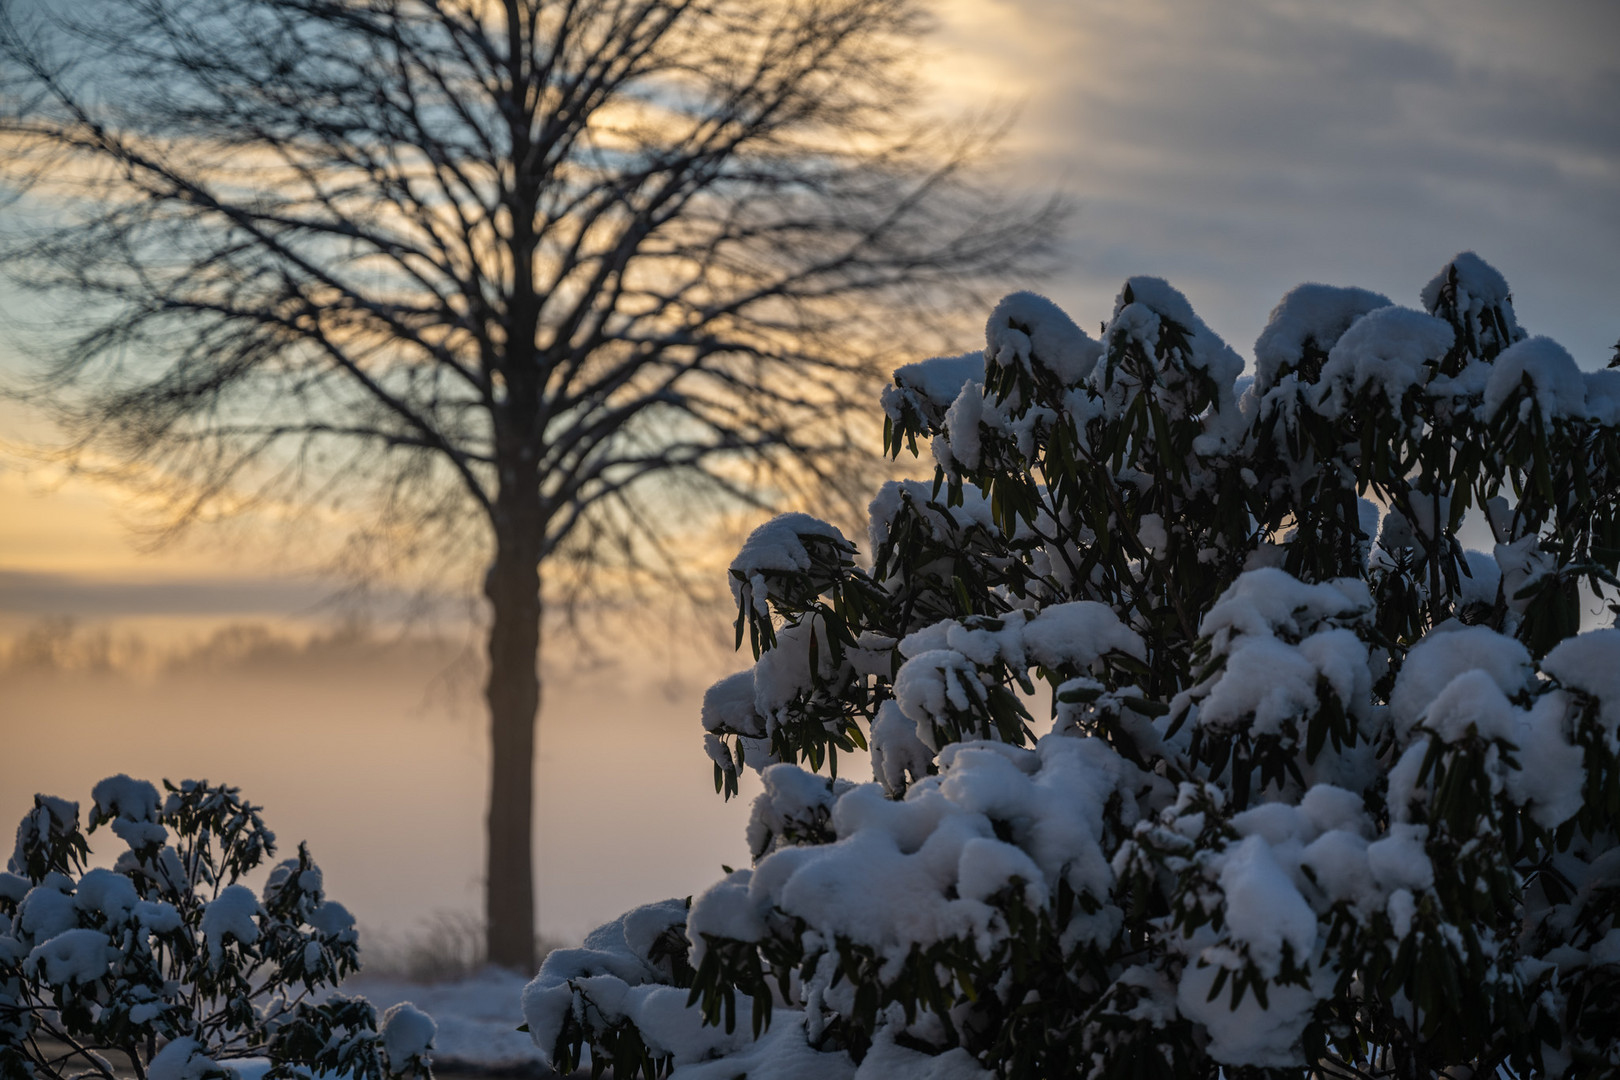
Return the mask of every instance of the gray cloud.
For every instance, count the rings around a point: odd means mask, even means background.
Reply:
[[[1458,250],[1474,249],[1508,276],[1525,326],[1561,340],[1588,368],[1603,363],[1620,331],[1620,125],[1620,5],[1604,2],[1524,5],[1496,0],[1385,0],[1329,5],[1309,0],[1082,0],[997,0],[975,17],[1000,22],[1006,92],[1027,102],[1014,150],[1073,194],[1078,204],[1069,272],[1050,289],[1087,326],[1104,317],[1119,282],[1130,273],[1160,273],[1186,292],[1205,319],[1245,352],[1283,291],[1305,279],[1365,285],[1410,305],[1422,283]]]

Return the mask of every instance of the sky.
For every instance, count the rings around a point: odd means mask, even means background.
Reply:
[[[1306,280],[1370,288],[1412,306],[1422,285],[1458,251],[1473,250],[1506,274],[1522,326],[1560,341],[1584,368],[1603,366],[1620,334],[1620,109],[1619,5],[1601,0],[1528,4],[1491,0],[1367,0],[1332,5],[1302,0],[1246,0],[1217,4],[1160,0],[954,0],[947,39],[974,63],[957,83],[957,96],[1021,102],[1021,120],[1004,152],[1014,174],[1055,179],[1076,205],[1062,274],[1045,289],[1088,330],[1107,318],[1122,279],[1137,272],[1163,276],[1183,291],[1204,319],[1246,357],[1271,308],[1289,288]]]
[[[941,0],[939,29],[919,59],[928,105],[943,114],[1016,108],[1017,118],[986,166],[1011,191],[1066,193],[1074,209],[1054,278],[996,283],[1047,292],[1088,329],[1108,317],[1120,283],[1134,273],[1165,276],[1245,356],[1280,296],[1304,280],[1372,288],[1410,306],[1422,285],[1458,251],[1474,250],[1508,277],[1522,326],[1560,341],[1585,369],[1605,364],[1620,330],[1620,8],[1607,0],[1363,0],[1334,4],[1295,0]],[[177,776],[189,768],[245,785],[286,837],[315,834],[333,892],[371,925],[401,930],[437,911],[475,908],[484,756],[473,686],[446,692],[438,669],[371,670],[349,683],[293,665],[269,674],[160,675],[103,684],[41,674],[0,690],[0,818],[21,813],[36,784],[82,800],[105,770]],[[573,939],[629,905],[702,887],[722,861],[742,860],[745,806],[713,797],[696,719],[702,687],[739,663],[722,650],[661,647],[702,632],[653,628],[613,664],[580,669],[566,646],[557,655],[541,746],[542,923],[547,932]],[[149,552],[129,526],[139,520],[117,491],[51,472],[16,447],[50,432],[17,405],[1,403],[0,508],[0,639],[68,615],[81,627],[193,645],[233,622],[259,622],[296,637],[316,633],[334,615],[316,565],[273,537],[237,529]],[[0,371],[20,363],[0,326]],[[402,890],[401,867],[421,872]]]

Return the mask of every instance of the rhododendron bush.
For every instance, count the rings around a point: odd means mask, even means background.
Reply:
[[[275,852],[275,836],[236,788],[188,780],[159,791],[151,783],[119,774],[94,785],[88,830],[106,826],[126,846],[112,867],[86,868],[90,851],[75,802],[40,794],[18,827],[13,855],[0,879],[0,1077],[4,1080],[135,1077],[139,1080],[225,1080],[244,1075],[266,1080],[307,1080],[314,1072],[363,1080],[430,1076],[426,1054],[434,1035],[433,1020],[406,1002],[395,1006],[379,1020],[366,1000],[322,992],[358,968],[359,943],[353,919],[341,904],[325,899],[322,874],[301,844],[296,857],[276,864],[257,892],[242,881]]]
[[[1365,290],[1305,284],[1282,298],[1246,365],[1163,280],[1129,279],[1096,341],[1046,299],[1020,292],[994,308],[982,352],[903,366],[883,398],[889,451],[933,454],[934,481],[887,483],[874,499],[864,554],[832,525],[795,514],[753,533],[731,567],[738,633],[758,662],[710,690],[701,716],[719,790],[732,794],[745,768],[762,776],[747,836],[754,858],[694,899],[641,907],[548,959],[523,999],[530,1032],[560,1069],[590,1060],[624,1078],[928,1077],[1321,1076],[1575,1075],[1620,1069],[1613,1019],[1620,1014],[1620,629],[1609,628],[1620,549],[1620,370],[1583,371],[1558,344],[1520,329],[1501,275],[1469,253],[1446,265],[1409,309]],[[869,747],[874,783],[854,783],[838,769],[856,747]]]

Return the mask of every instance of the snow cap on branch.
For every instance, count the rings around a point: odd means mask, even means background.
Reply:
[[[1102,346],[1087,336],[1062,309],[1045,297],[1032,292],[1015,292],[1004,297],[993,310],[986,324],[984,356],[989,363],[1005,367],[1019,366],[1032,373],[1037,369],[1051,373],[1063,386],[1076,386],[1089,375],[1102,352]]]

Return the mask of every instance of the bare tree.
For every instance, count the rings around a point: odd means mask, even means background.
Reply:
[[[930,306],[982,276],[1020,268],[1050,234],[1060,208],[988,201],[963,171],[985,139],[903,121],[913,99],[906,58],[926,20],[914,0],[107,0],[65,5],[55,16],[24,0],[0,0],[5,175],[54,226],[12,237],[4,257],[16,280],[75,297],[82,324],[44,374],[50,397],[82,447],[112,451],[170,485],[176,519],[189,519],[251,491],[293,484],[304,499],[368,483],[379,507],[410,507],[419,528],[475,523],[488,559],[488,685],[493,757],[488,824],[488,957],[521,969],[533,961],[532,782],[543,602],[565,602],[616,567],[680,566],[666,547],[678,490],[739,505],[774,505],[850,472],[850,420],[884,349],[926,325]]]

